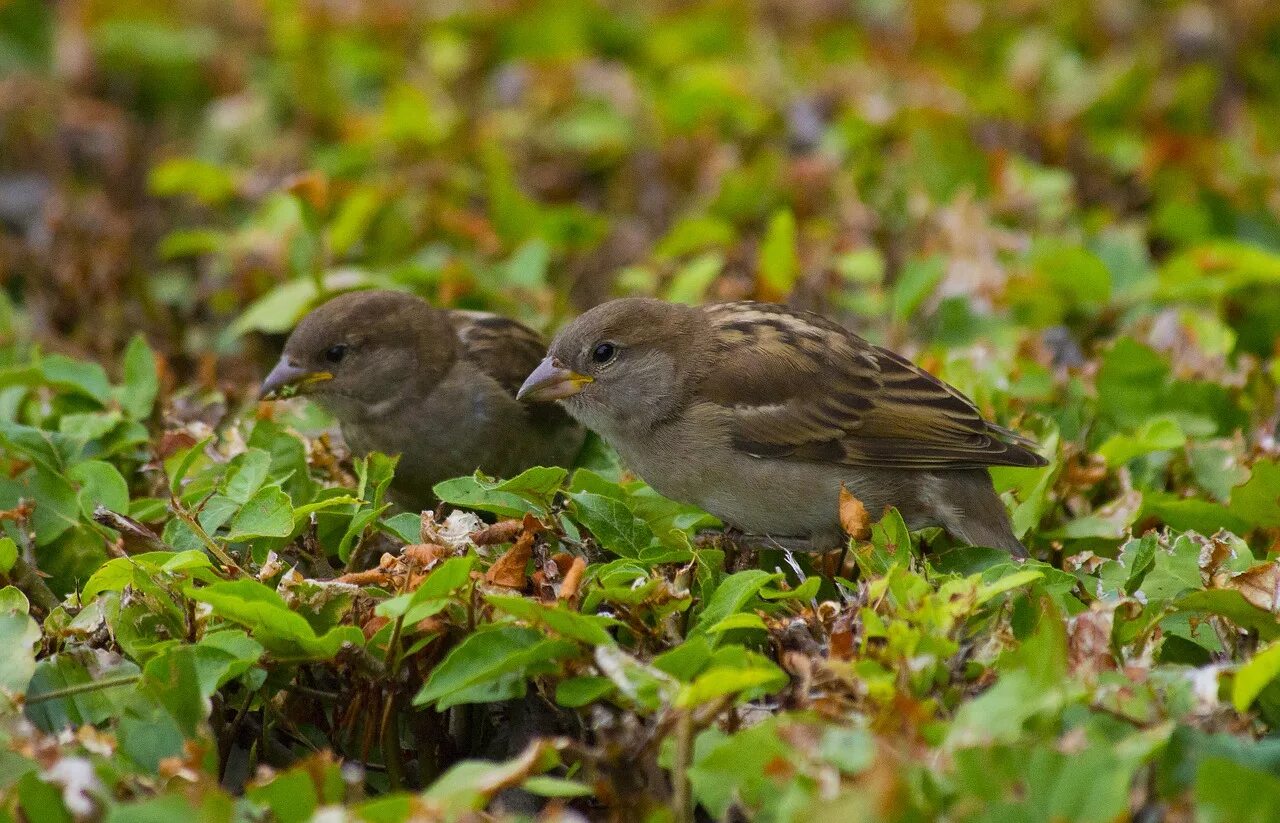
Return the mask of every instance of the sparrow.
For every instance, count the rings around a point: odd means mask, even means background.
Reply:
[[[480,471],[507,479],[537,464],[570,466],[585,440],[585,430],[554,404],[522,402],[515,395],[523,378],[545,355],[545,344],[536,332],[513,320],[483,312],[440,309],[409,293],[387,290],[368,290],[340,294],[307,314],[289,336],[280,359],[261,385],[260,398],[271,399],[290,387],[314,400],[338,420],[345,442],[356,456],[375,451],[401,456],[392,483],[393,500],[408,509],[422,510],[434,504],[433,486],[443,480]]]
[[[602,304],[581,315],[555,336],[547,356],[527,378],[516,396],[528,400],[558,400],[571,415],[606,440],[627,466],[663,496],[700,507],[748,535],[807,540],[809,549],[826,550],[848,544],[837,514],[842,484],[874,515],[894,505],[912,530],[939,525],[959,541],[1026,556],[985,467],[997,465],[1031,467],[1046,465],[1031,440],[985,420],[972,402],[952,387],[888,349],[873,344],[826,318],[780,305],[748,301],[695,307],[642,298],[625,298]]]

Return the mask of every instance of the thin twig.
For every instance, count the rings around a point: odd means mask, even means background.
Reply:
[[[19,556],[14,562],[12,567],[7,575],[13,585],[25,594],[30,602],[46,615],[50,613],[59,606],[60,600],[52,591],[32,565]]]
[[[672,774],[673,790],[672,804],[674,823],[693,823],[693,810],[691,804],[691,790],[688,774],[691,761],[693,732],[693,710],[689,709],[680,711],[677,721],[675,733],[675,756]]]
[[[140,680],[143,675],[139,673],[77,684],[27,697],[25,701],[26,705],[32,705],[79,694],[132,684]]]
[[[228,569],[238,574],[245,573],[231,557],[204,529],[193,514],[176,498],[171,498],[170,508],[176,516],[185,523],[210,552]]]

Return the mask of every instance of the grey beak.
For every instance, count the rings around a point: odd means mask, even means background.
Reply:
[[[576,394],[587,384],[593,382],[593,378],[570,370],[553,357],[547,356],[528,377],[517,393],[517,399],[533,401],[552,401],[566,398]]]
[[[288,357],[282,357],[262,383],[259,394],[259,399],[266,400],[277,397],[281,391],[288,387],[301,388],[312,383],[330,379],[334,376],[328,372],[312,372],[295,364]]]

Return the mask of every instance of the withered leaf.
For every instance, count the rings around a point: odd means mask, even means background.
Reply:
[[[534,534],[530,531],[524,531],[508,551],[495,562],[486,573],[485,580],[492,585],[519,590],[524,589],[528,581],[526,568],[532,553]]]
[[[842,529],[851,537],[857,540],[868,540],[871,534],[870,523],[870,518],[864,504],[842,484],[839,495],[839,517]]]

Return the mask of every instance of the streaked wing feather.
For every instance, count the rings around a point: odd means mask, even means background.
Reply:
[[[514,320],[483,312],[453,310],[449,314],[461,345],[462,355],[495,380],[506,390],[514,395],[530,372],[537,366],[546,353],[545,343],[535,331]]]
[[[958,391],[890,350],[877,347],[825,318],[769,304],[739,303],[708,307],[714,364],[700,388],[699,396],[728,410],[732,441],[738,449],[757,456],[819,461],[880,468],[953,469],[992,465],[1040,466],[1044,461],[1025,447],[1031,442],[983,419],[977,407]]]

